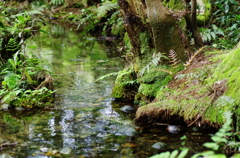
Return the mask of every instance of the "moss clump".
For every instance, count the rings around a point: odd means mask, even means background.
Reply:
[[[127,68],[126,68],[118,73],[117,80],[116,78],[115,84],[113,88],[111,96],[117,99],[124,100],[133,100],[134,98],[135,92],[138,86],[138,85],[135,79],[136,79],[136,77],[132,67],[131,66]]]
[[[216,69],[212,76],[212,78],[208,78],[208,82],[212,84],[218,81],[220,81],[224,79],[227,79],[227,86],[228,88],[224,95],[219,100],[215,102],[218,106],[222,107],[222,112],[229,110],[233,112],[236,116],[240,116],[240,112],[239,110],[235,110],[240,104],[240,100],[239,96],[240,92],[239,85],[240,87],[240,77],[239,79],[240,73],[240,62],[239,64],[240,58],[240,42],[237,47],[229,53],[227,54],[221,55],[218,60],[222,60],[222,61]],[[237,122],[239,127],[240,127],[240,122]]]
[[[165,6],[171,8],[173,10],[180,10],[181,11],[185,9],[184,4],[182,1],[176,0],[168,0],[170,1],[164,0],[163,3]]]
[[[202,0],[203,4],[199,4],[200,6],[201,8],[202,6],[203,13],[197,14],[197,19],[198,25],[202,26],[208,22],[209,21],[212,14],[211,11],[211,5],[209,1],[210,0]]]

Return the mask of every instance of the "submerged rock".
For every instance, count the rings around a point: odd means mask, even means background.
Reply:
[[[49,148],[45,147],[41,147],[40,150],[40,151],[45,153],[49,151]]]
[[[64,147],[61,151],[60,149],[60,153],[66,155],[67,155],[71,154],[72,150],[70,147]]]
[[[138,133],[137,132],[133,127],[122,127],[119,131],[120,134],[123,135],[129,136],[133,136]]]
[[[167,127],[167,131],[170,133],[178,133],[182,131],[183,129],[179,127],[181,126],[173,125],[168,125]]]
[[[125,106],[123,106],[120,110],[126,113],[133,113],[135,110],[135,108],[131,106],[127,105]]]
[[[0,158],[14,158],[12,156],[6,153],[4,153],[0,155]]]
[[[158,142],[153,145],[152,146],[153,148],[158,149],[163,149],[167,146],[166,143],[160,142]]]

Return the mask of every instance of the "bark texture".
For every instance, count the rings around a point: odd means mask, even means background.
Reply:
[[[160,0],[119,0],[119,4],[124,13],[125,17],[124,19],[125,25],[126,30],[129,36],[133,49],[134,58],[140,57],[140,58],[134,61],[138,61],[144,58],[140,54],[147,56],[148,53],[151,55],[151,52],[145,52],[141,49],[147,45],[151,48],[155,48],[156,52],[166,53],[164,54],[168,56],[169,50],[173,50],[177,53],[180,60],[184,62],[187,58],[181,38],[181,34],[178,29],[176,22],[174,18],[168,11],[164,6]],[[141,33],[146,33],[152,38],[143,43],[140,36]]]
[[[160,0],[146,0],[147,10],[148,19],[151,25],[152,30],[153,34],[156,51],[159,52],[163,53],[168,54],[171,49],[175,51],[178,55],[178,58],[183,61],[187,60],[186,59],[186,56],[183,44],[180,38],[181,34],[179,34],[178,29],[176,26],[176,21],[174,17],[168,11],[161,2]]]
[[[192,1],[191,10],[192,8],[191,21],[191,26],[193,34],[194,39],[196,46],[200,47],[199,48],[203,46],[204,45],[203,42],[202,38],[199,32],[197,24],[196,8],[196,0],[192,0],[191,3]]]

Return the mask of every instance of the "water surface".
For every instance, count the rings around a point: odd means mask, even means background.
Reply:
[[[191,130],[187,130],[182,133],[170,133],[166,130],[166,126],[157,126],[153,128],[143,128],[137,127],[134,123],[134,114],[128,114],[121,111],[120,108],[131,103],[116,103],[110,96],[115,77],[109,77],[96,82],[98,78],[109,73],[118,71],[123,69],[124,65],[124,61],[120,58],[121,54],[117,52],[114,43],[119,41],[104,41],[101,39],[86,36],[59,25],[50,25],[43,28],[51,34],[41,33],[28,40],[27,45],[27,54],[32,53],[43,60],[43,65],[52,71],[56,90],[56,95],[55,108],[48,110],[14,111],[0,111],[0,124],[1,128],[0,139],[0,152],[9,154],[14,157],[33,158],[62,157],[95,158],[144,158],[168,150],[178,149],[183,146],[191,148],[193,152],[203,150],[201,145],[204,141],[209,140],[209,135]],[[166,144],[165,148],[156,149],[151,146],[158,142],[162,142]],[[184,142],[180,138],[186,134],[187,138]]]

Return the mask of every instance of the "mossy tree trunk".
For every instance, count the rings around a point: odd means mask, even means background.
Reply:
[[[191,20],[191,27],[194,39],[196,46],[201,47],[204,45],[203,42],[202,38],[199,32],[197,24],[196,8],[196,0],[192,0],[191,3],[192,3],[191,8],[192,8],[191,11],[192,9]]]
[[[155,46],[157,52],[168,54],[170,50],[174,50],[178,55],[178,58],[183,61],[187,60],[186,59],[186,56],[183,44],[180,38],[181,34],[178,30],[175,18],[168,11],[161,2],[160,0],[146,0],[147,10],[147,17],[152,29]]]
[[[132,51],[134,58],[133,64],[137,64],[137,62],[141,62],[141,60],[146,59],[146,56],[152,56],[152,52],[147,49],[142,49],[147,47],[158,52],[165,53],[166,57],[170,50],[174,50],[178,54],[178,59],[184,62],[187,58],[181,38],[182,35],[177,26],[175,18],[168,11],[164,6],[160,0],[119,0],[119,5],[124,13],[124,17],[125,27],[131,42],[132,47]],[[143,34],[151,38],[147,39],[142,39]]]

